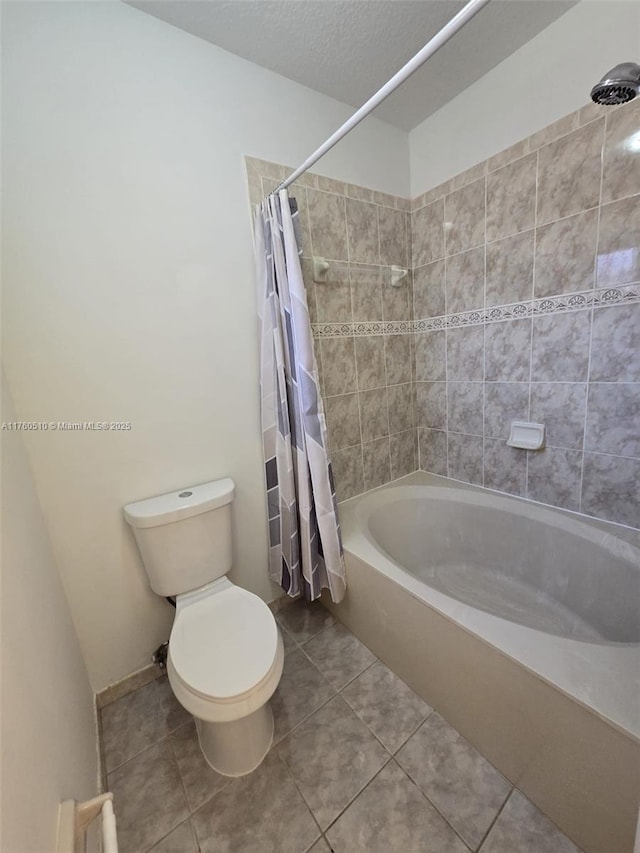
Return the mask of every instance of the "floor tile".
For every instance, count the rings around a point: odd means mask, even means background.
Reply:
[[[477,848],[511,790],[511,784],[457,732],[436,713],[432,713],[396,756],[399,763],[409,774],[459,834],[473,849]]]
[[[289,767],[301,792],[321,827],[326,828],[388,760],[390,756],[341,697],[337,696],[315,713],[282,742],[279,748],[280,755]]]
[[[188,817],[188,810],[184,795],[177,764],[169,741],[166,739],[151,747],[108,775],[108,785],[114,796],[114,809],[117,817],[119,848],[127,853],[144,853]]]
[[[285,658],[283,675],[276,691],[270,700],[275,722],[274,740],[276,743],[335,694],[335,690],[318,670],[300,650],[289,653]]]
[[[181,824],[153,847],[150,853],[200,853],[194,832],[188,820]]]
[[[377,657],[340,623],[335,623],[324,630],[304,645],[304,651],[312,661],[337,690],[342,688],[374,662]]]
[[[300,644],[310,639],[326,627],[335,621],[333,615],[318,602],[309,603],[301,599],[292,604],[282,608],[276,615],[277,620],[293,637]]]
[[[432,711],[431,707],[406,684],[380,661],[377,661],[342,691],[343,697],[390,752],[395,752],[417,728]]]
[[[101,710],[102,731],[106,768],[108,773],[145,749],[161,740],[172,731],[192,718],[190,714],[179,704],[172,691],[167,678],[163,677],[152,682],[107,706]]]
[[[213,795],[231,782],[230,778],[223,776],[212,769],[206,761],[201,750],[194,721],[184,725],[171,734],[170,740],[181,777],[190,811],[194,811]]]
[[[287,768],[275,753],[271,753],[255,772],[234,780],[192,815],[192,820],[202,853],[305,853],[320,835],[317,825],[299,793]]]
[[[579,849],[529,801],[519,791],[514,790],[481,848],[480,853],[580,853]]]
[[[397,764],[393,760],[382,770],[337,820],[326,834],[335,853],[352,853],[357,850],[369,853],[387,853],[391,851],[406,853],[469,853],[466,846]]]

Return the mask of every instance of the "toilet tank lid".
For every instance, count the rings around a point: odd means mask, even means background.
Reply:
[[[123,510],[126,521],[134,528],[148,528],[167,524],[201,514],[232,502],[234,495],[234,482],[229,477],[215,481],[188,487],[166,494],[146,499],[126,505]]]

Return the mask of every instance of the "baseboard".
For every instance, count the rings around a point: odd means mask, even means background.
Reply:
[[[100,691],[96,695],[96,707],[99,710],[131,693],[141,687],[153,681],[163,675],[163,672],[156,664],[152,663],[120,680]]]

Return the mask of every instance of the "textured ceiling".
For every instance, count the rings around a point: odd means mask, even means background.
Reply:
[[[436,33],[465,4],[456,0],[126,0],[130,5],[290,79],[358,108]],[[375,112],[378,117],[409,131],[567,11],[578,0],[493,0]]]

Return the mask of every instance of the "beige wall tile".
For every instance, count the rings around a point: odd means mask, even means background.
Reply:
[[[361,443],[360,420],[358,397],[357,393],[352,393],[338,396],[327,397],[325,401],[325,410],[327,425],[332,451],[356,445]]]
[[[401,211],[383,207],[378,207],[378,223],[380,244],[379,249],[380,263],[384,265],[397,265],[407,268],[409,261],[407,250],[408,215]]]
[[[413,271],[413,284],[414,318],[419,319],[441,316],[445,314],[445,264],[443,260],[439,260],[425,266],[419,267]]]
[[[374,191],[371,189],[350,184],[348,184],[346,188],[346,193],[349,197],[363,201],[369,202],[373,202],[373,197]]]
[[[392,286],[390,282],[390,271],[386,270],[382,286],[383,315],[384,321],[394,321],[407,320],[411,319],[412,308],[410,276],[401,281],[398,286]]]
[[[438,431],[425,428],[419,428],[418,432],[419,442],[419,457],[420,469],[426,471],[444,476],[448,475],[447,456],[447,433],[444,431]]]
[[[340,195],[346,195],[346,183],[324,176],[318,175],[317,178],[317,183],[318,189]]]
[[[376,205],[347,198],[346,203],[347,226],[349,257],[352,262],[375,264],[380,263],[378,232],[377,209]]]
[[[487,240],[491,241],[530,229],[535,224],[536,172],[537,154],[530,154],[504,167],[489,174],[487,178],[487,227],[486,234]]]
[[[535,232],[531,230],[486,244],[486,307],[530,300],[533,294],[534,245]]]
[[[384,343],[383,335],[360,336],[355,339],[355,347],[358,377],[358,391],[386,386]]]
[[[412,429],[407,431],[401,432],[390,436],[390,448],[391,476],[393,480],[407,475],[413,472],[417,469],[416,447],[416,431]]]
[[[502,167],[520,158],[529,152],[529,139],[524,139],[490,158],[487,162],[487,171],[490,172]]]
[[[592,289],[595,284],[595,261],[598,221],[598,208],[539,227],[536,232],[535,271],[535,298],[561,293]]]
[[[416,365],[415,378],[419,381],[443,381],[446,377],[446,332],[442,330],[422,333],[416,333],[414,340]]]
[[[412,252],[412,266],[416,267],[425,265],[444,256],[444,199],[439,199],[414,213],[412,217],[412,230],[411,234]]]
[[[387,437],[370,442],[364,443],[362,447],[363,456],[364,478],[365,486],[367,490],[377,487],[391,481],[391,475],[389,441]]]
[[[597,206],[599,202],[604,136],[604,119],[592,123],[543,147],[539,151],[537,211],[537,223],[542,224]]]
[[[640,193],[640,98],[636,98],[623,108],[606,117],[606,131],[604,153],[602,197],[603,203]]]
[[[331,461],[337,497],[339,501],[346,500],[364,491],[364,483],[362,457],[362,445],[358,445],[340,450],[331,452]]]
[[[411,381],[411,336],[407,334],[403,335],[384,335],[384,342],[386,377],[388,385],[395,385]]]
[[[389,435],[389,417],[387,405],[387,389],[384,387],[361,392],[359,394],[360,419],[363,443]]]
[[[397,385],[390,385],[387,389],[387,395],[389,414],[389,428],[391,434],[411,430],[414,426],[414,387],[412,383],[405,383]]]
[[[567,134],[578,127],[578,117],[577,113],[571,113],[539,131],[528,138],[529,146],[529,150],[532,151],[558,138]]]
[[[447,259],[446,270],[446,297],[447,313],[459,313],[484,307],[485,275],[485,246],[481,246],[452,256]]]
[[[446,255],[453,255],[483,244],[485,239],[485,179],[483,178],[446,195],[444,216],[446,241]]]
[[[355,348],[354,338],[349,337],[345,338],[328,338],[320,341],[320,349],[322,361],[322,368],[325,394],[329,396],[340,395],[357,390]]]
[[[312,251],[314,255],[344,261],[348,260],[345,202],[344,198],[328,193],[309,189],[307,192],[311,233]]]
[[[605,287],[630,282],[640,281],[640,194],[630,198],[602,205],[600,213],[597,266],[597,287]]]
[[[451,189],[454,190],[458,189],[484,176],[487,171],[487,161],[483,161],[477,164],[452,178],[450,182]]]

